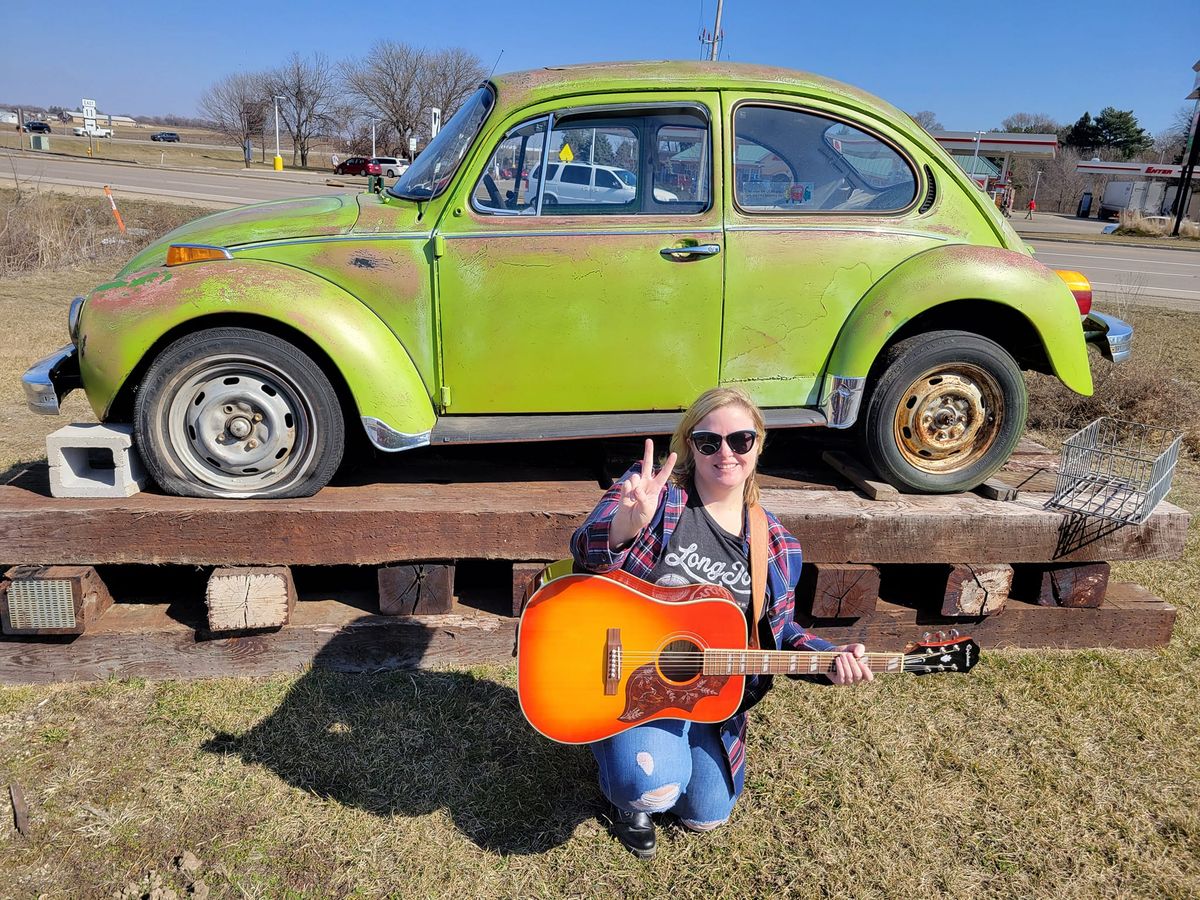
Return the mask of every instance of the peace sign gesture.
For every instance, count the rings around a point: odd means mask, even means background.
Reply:
[[[668,482],[677,460],[677,454],[673,452],[668,456],[659,472],[655,475],[653,465],[653,440],[646,438],[640,475],[635,473],[620,483],[620,502],[609,529],[609,547],[614,549],[630,541],[653,519],[662,489]]]

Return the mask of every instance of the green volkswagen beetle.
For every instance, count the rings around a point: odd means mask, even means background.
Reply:
[[[158,484],[170,493],[210,497],[293,497],[313,494],[335,474],[349,429],[362,428],[375,448],[390,453],[428,445],[664,433],[699,392],[716,384],[742,386],[767,412],[770,427],[857,428],[866,455],[882,476],[907,492],[951,492],[975,487],[1006,461],[1020,437],[1028,408],[1022,368],[1052,373],[1078,394],[1092,392],[1086,341],[1116,360],[1128,354],[1131,330],[1121,321],[1091,312],[1088,283],[1040,265],[987,198],[926,133],[901,111],[844,84],[793,71],[749,65],[671,62],[553,67],[496,77],[479,87],[389,191],[262,203],[212,215],[176,229],[70,308],[71,344],[28,370],[24,384],[33,409],[56,414],[63,391],[80,382],[100,420],[132,424],[141,455]]]

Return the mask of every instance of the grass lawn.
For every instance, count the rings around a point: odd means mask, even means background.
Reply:
[[[0,784],[19,783],[30,808],[31,835],[19,835],[0,797],[0,897],[186,896],[239,897],[1026,897],[1190,897],[1200,895],[1200,550],[1193,532],[1182,561],[1118,563],[1114,576],[1140,582],[1180,609],[1174,639],[1163,651],[987,652],[971,676],[893,677],[850,690],[784,682],[752,713],[747,789],[729,826],[705,836],[662,827],[658,858],[643,864],[619,848],[596,819],[602,807],[589,752],[544,741],[526,726],[516,703],[514,667],[351,675],[314,671],[287,677],[180,682],[124,681],[0,689]],[[1085,407],[1045,379],[1032,379],[1037,439],[1059,441],[1075,417],[1097,415],[1106,396],[1134,417],[1174,417],[1193,434],[1200,368],[1200,317],[1136,307],[1126,311],[1137,327],[1138,370],[1095,362],[1102,396]],[[88,416],[82,397],[69,398],[65,419],[49,420],[26,413],[17,378],[31,360],[64,342],[67,299],[115,272],[123,253],[0,278],[7,336],[0,353],[0,469],[42,456],[42,437],[62,422]],[[1170,500],[1200,512],[1200,468],[1189,450]],[[166,228],[170,214],[148,204],[137,214]]]

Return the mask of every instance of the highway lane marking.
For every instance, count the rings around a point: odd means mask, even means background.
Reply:
[[[1140,263],[1145,264],[1149,263],[1196,268],[1200,268],[1200,263],[1173,262],[1165,259],[1156,259],[1150,260],[1143,258],[1139,259],[1105,256],[1099,256],[1075,254],[1051,251],[1039,251],[1036,258],[1047,256],[1055,256],[1066,259],[1093,259],[1105,261],[1115,261]],[[1159,251],[1178,254],[1182,251]]]
[[[1127,284],[1119,284],[1092,282],[1092,287],[1109,288],[1113,288],[1122,292],[1128,292],[1135,289],[1147,296],[1170,296],[1166,294],[1157,294],[1153,293],[1157,288],[1151,287],[1134,286]],[[1200,290],[1194,290],[1174,288],[1159,288],[1156,290],[1168,291],[1171,295],[1181,293],[1200,295]]]
[[[1190,279],[1194,279],[1198,277],[1194,274],[1161,272],[1156,271],[1132,270],[1122,268],[1104,267],[1088,265],[1085,268],[1090,271],[1112,271],[1125,272],[1132,275],[1136,274],[1153,276],[1158,277],[1172,277]]]

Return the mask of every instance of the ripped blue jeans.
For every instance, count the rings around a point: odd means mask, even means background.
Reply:
[[[698,831],[710,830],[724,824],[729,817],[739,794],[734,792],[720,735],[720,725],[671,720],[664,720],[640,725],[618,735],[590,745],[598,763],[600,789],[615,806],[628,812],[658,812],[673,811],[687,828]]]

